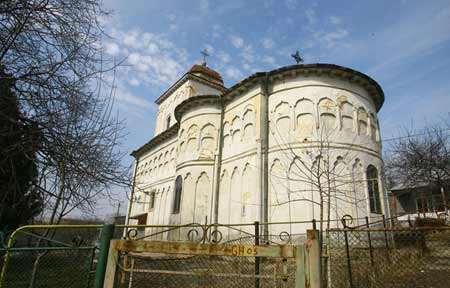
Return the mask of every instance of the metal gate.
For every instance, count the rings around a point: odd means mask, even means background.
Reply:
[[[111,239],[105,278],[104,287],[320,287],[320,265],[318,232],[314,230],[309,230],[307,236],[306,244],[297,246],[289,245],[258,245],[234,243],[223,244],[213,243],[169,241],[115,240]]]
[[[76,288],[93,287],[93,268],[96,249],[95,245],[101,225],[67,225],[44,225],[24,226],[13,232],[8,239],[8,243],[1,243],[0,250],[0,288],[12,287],[16,288],[27,287],[72,287]]]

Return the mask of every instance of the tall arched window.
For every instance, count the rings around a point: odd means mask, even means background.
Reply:
[[[150,195],[149,208],[152,209],[155,207],[155,201],[156,191],[152,191]]]
[[[181,202],[182,186],[182,178],[179,174],[179,176],[177,176],[174,187],[175,191],[173,207],[173,209],[172,213],[175,214],[179,213],[180,211]]]
[[[170,128],[170,127],[171,122],[170,124],[171,120],[170,114],[166,119],[166,130]]]
[[[381,204],[380,197],[378,181],[378,173],[377,169],[373,166],[369,165],[366,172],[369,196],[370,205],[370,209],[371,213],[382,214]]]

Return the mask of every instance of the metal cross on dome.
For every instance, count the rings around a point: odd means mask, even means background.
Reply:
[[[206,66],[206,57],[210,55],[209,54],[207,50],[205,48],[202,52],[201,50],[200,52],[202,55],[203,56],[202,65]]]
[[[292,56],[298,65],[299,63],[304,61],[302,57],[301,58],[300,54],[298,50],[294,53],[296,54],[291,54],[291,58]]]

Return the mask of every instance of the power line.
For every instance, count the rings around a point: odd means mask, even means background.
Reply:
[[[410,135],[395,137],[386,139],[382,139],[381,142],[386,142],[398,140],[415,137],[427,135],[431,134],[436,133],[447,131],[450,131],[450,128],[445,128],[447,129],[437,129],[437,130],[420,133]]]

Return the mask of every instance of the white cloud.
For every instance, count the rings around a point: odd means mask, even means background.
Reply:
[[[176,14],[172,13],[171,13],[167,15],[167,18],[170,20],[168,21],[174,22],[176,19]]]
[[[317,22],[317,18],[315,10],[312,8],[307,8],[304,13],[305,15],[309,26],[313,25]]]
[[[326,45],[328,48],[332,48],[336,46],[338,42],[339,41],[348,36],[349,32],[347,30],[343,29],[337,29],[339,30],[329,32],[321,36],[324,41],[325,39]]]
[[[129,80],[129,84],[132,86],[138,86],[142,83],[138,80],[139,79],[133,78]]]
[[[275,58],[271,56],[266,55],[262,57],[262,61],[268,64],[273,66],[277,66]]]
[[[172,84],[184,71],[186,65],[187,67],[187,57],[185,49],[178,47],[164,35],[140,31],[136,30],[126,31],[115,30],[115,37],[120,41],[114,45],[123,47],[121,51],[126,59],[125,65],[130,65],[132,69],[128,69],[127,74],[132,74],[135,79],[144,85],[152,87],[156,86],[161,87]],[[128,78],[126,74],[122,76]]]
[[[132,65],[138,65],[140,62],[141,55],[139,53],[135,52],[131,53],[130,53],[127,60],[128,60],[128,62]]]
[[[218,25],[219,24],[215,24],[212,26],[212,30],[211,35],[213,39],[216,39],[221,38],[223,33],[224,33],[222,26]]]
[[[231,43],[235,48],[239,48],[238,49],[243,47],[244,45],[244,40],[241,38],[237,36],[233,35],[230,36]]]
[[[232,66],[229,66],[225,71],[225,75],[229,78],[236,80],[243,78],[243,73],[238,69]]]
[[[291,10],[295,10],[297,8],[298,2],[297,0],[285,0],[285,4],[288,9]]]
[[[205,45],[205,49],[206,49],[208,53],[214,53],[215,50],[213,46],[209,44],[207,44]]]
[[[261,40],[262,44],[265,49],[272,49],[274,45],[274,43],[273,39],[269,38],[265,38]]]
[[[130,32],[123,35],[123,39],[122,41],[125,45],[133,48],[137,48],[141,45],[138,44],[140,44],[138,40],[138,32],[136,31],[130,31]]]
[[[148,111],[155,108],[155,106],[150,99],[146,99],[136,94],[136,91],[148,91],[150,95],[159,96],[152,93],[159,93],[177,80],[185,71],[188,66],[188,58],[186,50],[177,46],[165,35],[145,32],[138,29],[124,30],[112,27],[110,35],[114,38],[105,43],[105,52],[120,59],[124,59],[123,65],[118,67],[116,70],[115,80],[112,79],[106,80],[111,83],[117,83],[118,88],[115,93],[118,105],[128,113],[138,113],[143,110]]]
[[[241,57],[246,61],[250,63],[252,63],[254,62],[256,57],[255,54],[255,53],[251,45],[246,45],[242,50],[242,52],[238,55]]]
[[[176,22],[177,17],[176,14],[172,13],[171,13],[167,15],[167,19],[169,20],[169,29],[173,31],[176,30],[177,30],[178,26]]]
[[[219,51],[217,54],[217,58],[219,59],[222,64],[224,64],[229,63],[231,59],[229,54],[223,51]]]
[[[200,3],[200,9],[201,13],[206,14],[208,13],[210,5],[209,0],[201,0]]]
[[[339,17],[335,16],[330,16],[329,19],[329,21],[332,23],[330,24],[337,25],[341,24],[342,20]]]
[[[151,108],[153,104],[149,101],[140,97],[136,96],[125,90],[121,88],[116,90],[115,97],[117,101],[127,104],[132,104],[130,105],[136,106],[140,108],[149,109]]]
[[[117,56],[119,54],[120,50],[119,46],[115,43],[114,43],[108,42],[110,43],[106,43],[105,48],[105,52],[110,55],[115,56]]]

